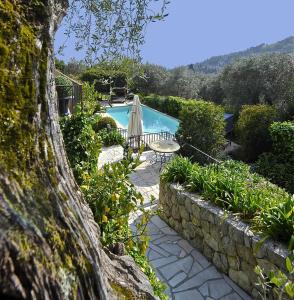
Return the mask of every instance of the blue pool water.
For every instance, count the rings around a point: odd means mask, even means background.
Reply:
[[[179,125],[179,121],[174,118],[164,114],[149,107],[142,104],[143,120],[143,131],[146,133],[154,133],[158,132],[165,131],[169,132],[173,134],[177,131]],[[128,128],[129,112],[131,110],[131,106],[121,106],[119,107],[110,107],[106,109],[106,112],[118,122],[125,128]]]

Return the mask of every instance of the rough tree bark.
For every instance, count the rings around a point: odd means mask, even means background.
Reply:
[[[111,259],[104,252],[99,241],[99,229],[88,206],[84,201],[67,162],[61,134],[58,122],[57,103],[53,73],[54,64],[53,57],[53,40],[56,29],[66,10],[68,4],[66,0],[0,0],[0,184],[0,299],[114,299],[118,298],[153,299],[152,290],[146,278],[140,273],[130,258],[121,258],[111,255]]]

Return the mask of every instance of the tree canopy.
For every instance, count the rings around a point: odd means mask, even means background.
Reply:
[[[125,56],[140,59],[140,47],[144,42],[144,36],[146,25],[150,22],[154,22],[158,20],[162,20],[168,15],[165,13],[169,0],[70,0],[66,16],[64,21],[65,33],[67,38],[75,36],[75,48],[78,50],[84,49],[86,53],[86,60],[88,64],[104,59],[111,61],[118,57]]]

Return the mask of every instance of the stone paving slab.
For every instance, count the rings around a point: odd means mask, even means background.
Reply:
[[[106,147],[102,147],[102,150],[98,158],[98,169],[101,169],[103,166],[104,165],[108,163],[113,163],[119,161],[123,159],[123,147],[120,145],[112,145],[114,146]]]
[[[220,272],[197,250],[187,241],[181,237],[162,220],[156,215],[151,218],[147,226],[149,231],[150,241],[149,247],[147,251],[147,256],[157,275],[167,286],[166,293],[172,300],[249,300],[252,299],[228,277],[224,274]],[[131,174],[130,179],[135,186],[137,190],[141,192],[144,198],[144,203],[146,207],[150,206],[150,210],[155,208],[150,201],[151,194],[155,199],[155,203],[158,203],[159,189],[159,177],[160,169],[159,164],[152,161],[152,151],[146,154],[146,160]],[[136,224],[141,216],[135,215],[130,220],[131,227],[135,232]]]

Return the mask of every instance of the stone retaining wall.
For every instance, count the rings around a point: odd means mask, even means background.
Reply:
[[[279,243],[268,241],[258,248],[256,246],[260,240],[260,237],[252,232],[247,224],[230,215],[220,208],[209,202],[201,199],[199,195],[186,192],[181,186],[173,184],[168,184],[161,182],[160,187],[159,202],[162,209],[161,216],[166,222],[200,251],[222,271],[228,275],[231,279],[256,299],[259,299],[259,294],[256,286],[257,276],[254,271],[255,266],[258,264],[266,270],[275,269],[279,268],[285,271],[285,260],[289,253],[287,249]]]

